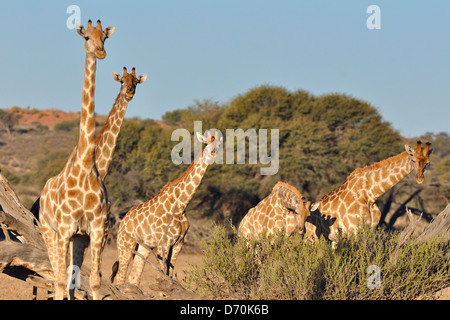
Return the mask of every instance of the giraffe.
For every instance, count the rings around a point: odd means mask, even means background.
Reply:
[[[418,140],[415,149],[405,144],[405,152],[365,167],[354,170],[340,187],[320,199],[311,206],[312,215],[306,220],[306,236],[314,242],[322,234],[335,245],[339,229],[344,233],[355,233],[362,221],[368,223],[372,228],[376,228],[381,217],[381,212],[375,202],[378,198],[414,170],[416,170],[416,182],[420,184],[424,182],[424,171],[429,163],[429,155],[431,154],[430,143],[426,143],[425,148],[421,147],[422,142]]]
[[[41,232],[46,243],[54,275],[55,299],[59,300],[64,298],[67,281],[67,266],[70,261],[72,267],[76,266],[81,267],[85,251],[90,242],[91,246],[92,266],[89,282],[94,300],[99,298],[101,253],[103,249],[108,212],[107,201],[107,192],[95,166],[95,123],[94,114],[95,104],[94,100],[95,86],[96,59],[104,59],[106,55],[104,44],[105,40],[113,34],[115,27],[102,28],[100,20],[97,21],[96,27],[91,26],[93,21],[89,20],[86,30],[82,25],[77,25],[77,31],[85,40],[85,62],[81,109],[79,139],[74,151],[60,174],[51,178],[47,181],[41,194],[39,206],[39,213],[41,225]]]
[[[95,159],[97,169],[102,180],[105,180],[107,174],[111,163],[120,129],[126,112],[129,101],[133,100],[137,84],[145,82],[147,75],[145,74],[136,78],[135,68],[132,69],[132,73],[128,73],[125,66],[123,69],[123,76],[115,72],[112,73],[114,80],[121,83],[121,87],[118,95],[105,123],[95,142]],[[36,218],[39,221],[39,211],[40,197],[35,202],[30,210]],[[75,147],[69,159],[72,159],[76,152],[77,148]]]
[[[219,147],[222,139],[218,139],[218,133],[212,136],[209,131],[207,138],[197,132],[196,136],[199,141],[205,142],[206,146],[197,156],[185,172],[177,179],[166,184],[153,199],[131,208],[120,223],[117,239],[117,244],[119,260],[114,264],[111,279],[112,283],[117,273],[117,284],[125,283],[127,270],[133,254],[132,250],[138,246],[137,252],[147,259],[152,249],[156,248],[161,270],[172,278],[175,262],[184,242],[184,238],[189,228],[189,223],[186,216],[185,209],[198,188],[210,162],[216,158],[216,151]],[[138,287],[145,263],[141,257],[137,256],[134,259],[132,269],[128,278],[130,283]]]
[[[146,74],[136,77],[135,67],[132,68],[132,73],[128,73],[125,66],[123,69],[123,76],[117,73],[113,72],[113,79],[116,81],[121,83],[121,89],[110,112],[102,130],[99,134],[96,140],[95,155],[96,166],[102,181],[106,178],[112,159],[114,153],[117,140],[129,101],[133,100],[137,84],[144,83],[147,78]]]
[[[264,234],[267,238],[271,235],[283,232],[287,237],[291,235],[296,231],[301,234],[304,232],[305,220],[310,214],[310,209],[311,201],[305,201],[305,199],[295,187],[283,182],[278,182],[273,188],[271,194],[265,198],[254,207],[250,209],[241,222],[238,229],[238,234],[245,238],[248,242]]]

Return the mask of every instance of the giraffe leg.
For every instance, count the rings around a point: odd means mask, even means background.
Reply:
[[[90,286],[92,291],[92,295],[94,300],[99,300],[99,295],[98,291],[100,287],[100,281],[101,281],[100,277],[101,257],[104,241],[105,232],[103,228],[101,228],[91,233],[91,257],[92,261],[91,272],[89,280]]]
[[[64,232],[64,233],[59,230],[58,233],[57,251],[58,255],[58,270],[56,275],[55,292],[55,300],[63,300],[67,283],[67,275],[66,270],[67,268],[68,250],[70,240],[70,236],[68,232]]]
[[[139,286],[141,277],[145,266],[145,262],[140,256],[136,255],[135,255],[132,268],[130,272],[129,278],[129,282],[134,285]],[[142,255],[145,259],[148,259],[150,253],[151,252],[142,246],[139,246],[137,252]]]
[[[70,247],[69,252],[71,265],[68,267],[71,267],[71,278],[69,282],[69,297],[72,301],[74,298],[74,293],[76,288],[79,288],[79,278],[80,272],[83,262],[86,250],[89,245],[90,240],[88,236],[73,236],[70,242]]]
[[[172,247],[172,249],[169,266],[167,266],[168,270],[168,275],[172,278],[173,276],[175,263],[179,253],[180,253],[181,250],[184,243],[184,234],[182,238]]]
[[[119,261],[119,265],[117,273],[117,284],[124,284],[126,280],[126,276],[128,267],[132,258],[133,254],[132,250],[134,250],[136,246],[136,243],[128,237],[119,231],[117,239],[117,244]]]
[[[59,268],[58,267],[57,241],[57,235],[55,231],[48,226],[47,226],[45,222],[42,222],[41,229],[41,233],[42,235],[47,248],[49,259],[52,267],[53,275],[53,280],[56,285],[56,280],[58,273]]]
[[[370,224],[372,228],[376,228],[378,225],[380,221],[381,217],[381,212],[376,203],[373,203],[370,207],[370,215],[371,219]]]
[[[170,263],[168,266],[168,274],[172,279],[174,272],[174,268],[177,257],[181,250],[184,243],[184,240],[190,225],[186,217],[184,216],[182,220],[181,226],[182,228],[181,232],[181,236],[179,240],[172,248],[171,256],[170,259]]]
[[[157,253],[160,265],[160,269],[164,274],[169,275],[170,262],[172,251],[171,253],[173,245],[168,241],[164,244],[164,248],[162,245],[162,238],[158,245],[157,249]]]

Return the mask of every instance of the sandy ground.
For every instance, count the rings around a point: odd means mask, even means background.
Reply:
[[[33,296],[33,290],[31,285],[21,280],[13,278],[0,272],[0,300],[32,300]],[[191,247],[186,243],[178,257],[175,267],[175,275],[178,280],[182,281],[186,278],[185,271],[190,269],[192,265],[201,263],[202,257],[196,248]],[[155,279],[157,274],[151,266],[147,265],[144,270],[140,286],[144,293],[150,293],[154,294],[153,288],[157,287],[157,283]],[[103,256],[102,269],[102,276],[109,279],[111,272],[111,267],[117,259],[117,251],[115,247],[111,246],[106,246]],[[39,288],[37,295],[37,300],[46,300],[47,291]],[[88,253],[85,263],[90,265],[90,257]]]
[[[32,300],[33,296],[32,286],[25,282],[11,277],[0,272],[0,300]],[[185,271],[191,269],[193,264],[200,264],[202,260],[202,256],[198,249],[190,246],[185,246],[179,256],[175,266],[175,274],[178,280],[182,282],[186,277]],[[146,293],[156,294],[152,288],[157,288],[157,283],[156,278],[157,274],[151,267],[147,265],[144,270],[141,282],[141,289]],[[106,246],[104,253],[102,267],[102,272],[103,276],[109,278],[111,274],[111,267],[117,259],[117,252],[115,247],[111,246]],[[439,300],[450,300],[450,287],[448,287],[435,294],[435,298]],[[45,290],[39,289],[37,295],[37,300],[45,300],[47,299]],[[85,263],[90,264],[90,257],[87,255]]]

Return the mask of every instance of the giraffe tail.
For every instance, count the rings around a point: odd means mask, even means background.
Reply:
[[[119,267],[119,261],[117,261],[113,264],[112,269],[112,273],[110,279],[111,283],[115,282],[114,281],[114,279],[117,274]]]
[[[39,221],[39,217],[40,203],[40,196],[34,203],[31,208],[30,211],[32,212],[36,219],[37,220]]]

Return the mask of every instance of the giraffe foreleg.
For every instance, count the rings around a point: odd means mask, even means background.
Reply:
[[[121,285],[125,283],[126,279],[127,270],[130,263],[133,255],[133,251],[136,247],[136,242],[129,237],[127,235],[125,231],[119,230],[117,239],[118,261],[117,260],[118,267],[115,273],[113,265],[113,273],[111,277],[111,282],[113,282],[117,273],[117,284]]]
[[[376,228],[378,225],[380,221],[381,217],[381,212],[376,203],[373,203],[370,207],[370,215],[371,219],[370,224],[372,228]]]
[[[139,244],[137,251],[140,255],[141,255],[146,259],[142,259],[139,255],[135,255],[133,262],[132,268],[130,272],[129,278],[129,282],[134,285],[139,286],[141,277],[145,266],[145,260],[148,259],[150,252],[151,251],[144,247],[140,245]]]
[[[92,291],[92,295],[94,300],[99,300],[99,295],[98,291],[100,287],[101,277],[100,279],[101,257],[103,249],[103,245],[105,240],[104,238],[106,235],[104,227],[93,229],[93,226],[99,222],[95,220],[91,223],[91,233],[90,237],[91,253],[91,271],[90,275],[89,280],[90,287]],[[105,226],[105,218],[101,217],[102,221],[100,221],[100,225]]]
[[[182,230],[179,241],[178,240],[172,248],[172,250],[170,260],[170,265],[168,265],[168,274],[172,279],[174,272],[174,268],[176,260],[183,246],[185,237],[189,228],[189,222],[185,218],[182,222]]]
[[[71,278],[69,284],[69,295],[70,299],[74,299],[74,293],[76,288],[79,288],[78,278],[80,274],[86,250],[89,245],[90,240],[88,236],[75,235],[75,236],[71,238],[69,246],[69,254],[70,256],[69,261],[72,268]]]
[[[55,292],[55,300],[63,300],[64,298],[65,290],[67,286],[67,271],[68,249],[70,240],[70,236],[67,232],[63,232],[60,230],[58,230],[58,234],[57,249],[56,249],[58,256],[58,270],[56,275]]]

